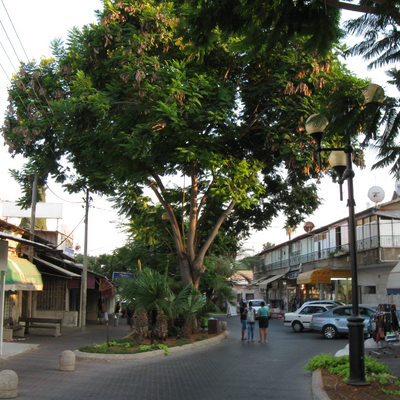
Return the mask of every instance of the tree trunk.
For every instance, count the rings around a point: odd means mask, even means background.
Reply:
[[[183,286],[192,285],[197,289],[198,289],[201,277],[204,272],[205,272],[206,268],[203,263],[203,258],[199,259],[198,257],[194,262],[191,263],[187,255],[179,258],[178,265],[181,274]]]

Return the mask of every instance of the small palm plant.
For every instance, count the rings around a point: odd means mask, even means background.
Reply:
[[[202,294],[198,290],[193,287],[190,287],[190,293],[187,299],[186,306],[182,313],[185,320],[184,328],[183,326],[181,333],[184,338],[190,338],[192,334],[198,332],[198,321],[203,318],[207,316],[212,312],[219,312],[218,308],[213,302],[204,300]]]
[[[117,284],[121,297],[128,300],[135,299],[134,302],[136,310],[145,310],[147,314],[157,310],[157,318],[151,329],[152,337],[157,337],[165,340],[168,328],[168,319],[180,314],[186,305],[191,288],[186,286],[176,297],[170,288],[170,283],[167,274],[163,275],[156,271],[149,268],[143,268],[143,270],[137,271],[134,279],[130,278],[121,278],[117,280]]]

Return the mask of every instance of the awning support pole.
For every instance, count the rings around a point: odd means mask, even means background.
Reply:
[[[5,295],[5,275],[7,270],[8,260],[8,241],[0,240],[0,268],[1,272],[0,295],[0,358],[2,358],[3,336],[4,313]]]

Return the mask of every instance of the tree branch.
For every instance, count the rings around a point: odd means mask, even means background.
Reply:
[[[191,172],[190,170],[191,178],[191,185],[190,208],[190,215],[188,231],[187,240],[187,247],[190,261],[195,259],[195,250],[194,245],[197,225],[198,207],[197,209],[198,194],[198,190],[197,167],[196,169],[197,163],[192,161],[191,164]]]
[[[170,220],[174,238],[177,247],[178,253],[182,254],[186,252],[182,241],[182,236],[180,231],[179,226],[172,208],[170,204],[167,202],[159,191],[156,184],[148,179],[147,178],[146,182],[148,186],[152,189],[159,201],[163,206],[167,213]],[[165,189],[158,175],[153,172],[152,175],[155,180],[160,183],[160,184],[164,191]]]
[[[320,2],[335,8],[348,10],[363,13],[368,13],[378,15],[382,15],[383,13],[372,6],[368,6],[346,3],[336,0],[320,0]],[[385,4],[388,6],[387,10],[384,14],[389,14],[397,24],[400,24],[400,15],[398,11],[395,7],[390,6],[387,1],[383,0],[375,0],[375,3],[381,5]],[[390,14],[388,13],[390,9]],[[397,14],[397,16],[394,15]]]
[[[227,219],[229,215],[235,207],[236,203],[232,201],[226,209],[220,216],[214,226],[210,234],[198,253],[197,258],[202,260],[205,256],[207,251],[218,233],[219,230],[223,222]]]

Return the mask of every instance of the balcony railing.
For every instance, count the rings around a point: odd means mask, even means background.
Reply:
[[[265,272],[285,267],[297,265],[322,259],[337,255],[345,254],[349,252],[349,243],[340,246],[313,252],[301,255],[298,251],[290,255],[290,258],[271,263],[257,267],[255,267],[255,272]],[[370,238],[359,240],[356,243],[357,251],[362,251],[379,247],[379,238],[381,247],[400,247],[400,235],[381,235],[380,237],[376,236]]]

